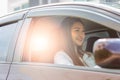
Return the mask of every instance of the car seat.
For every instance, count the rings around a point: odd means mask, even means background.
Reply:
[[[93,46],[95,41],[99,39],[100,39],[100,37],[94,36],[93,37],[89,37],[87,40],[86,51],[91,52],[93,52]]]

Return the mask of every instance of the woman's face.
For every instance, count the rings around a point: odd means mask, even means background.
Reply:
[[[71,33],[73,42],[78,46],[81,46],[83,42],[85,35],[83,26],[80,22],[76,22],[72,25],[71,29]]]

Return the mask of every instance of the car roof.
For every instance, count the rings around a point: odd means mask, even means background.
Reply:
[[[94,3],[82,2],[67,2],[65,3],[58,3],[50,4],[42,5],[38,6],[25,9],[10,13],[8,15],[2,16],[4,17],[8,16],[11,15],[9,16],[16,14],[21,14],[19,13],[24,12],[24,14],[31,11],[39,9],[41,9],[45,10],[45,8],[60,7],[66,8],[67,7],[75,7],[77,9],[81,8],[89,10],[90,9],[97,12],[97,13],[101,13],[107,15],[105,14],[109,15],[109,16],[114,18],[117,23],[116,25],[113,25],[117,27],[110,27],[113,29],[118,30],[119,25],[118,27],[119,23],[120,25],[120,10],[106,5]],[[88,25],[92,22],[87,21]],[[97,26],[97,24],[94,25]],[[111,24],[113,24],[112,22]],[[89,28],[88,26],[87,28]],[[100,27],[101,29],[101,26]]]
[[[5,15],[0,17],[0,18],[8,15],[15,14],[20,12],[27,11],[38,8],[50,7],[55,6],[69,6],[67,5],[76,6],[85,6],[94,8],[99,9],[110,12],[111,13],[115,14],[120,16],[120,10],[116,8],[102,4],[97,3],[85,2],[64,2],[62,3],[54,3],[42,5],[37,6],[33,7],[25,8],[27,9],[22,9],[17,11],[11,12]]]
[[[120,16],[120,10],[116,8],[106,5],[97,3],[85,2],[66,2],[62,3],[56,3],[50,4],[39,6],[28,8],[30,9],[39,8],[46,7],[50,6],[48,7],[57,6],[65,6],[69,5],[74,6],[85,6],[99,9],[104,10],[109,12]]]

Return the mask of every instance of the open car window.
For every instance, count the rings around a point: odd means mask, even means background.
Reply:
[[[42,17],[34,17],[32,18],[30,23],[29,28],[25,42],[24,49],[22,57],[22,62],[27,62],[44,63],[66,65],[70,65],[94,67],[97,64],[95,64],[93,51],[92,51],[95,40],[92,43],[87,40],[90,38],[97,37],[97,39],[103,38],[118,37],[116,36],[111,36],[110,33],[111,29],[107,28],[104,26],[88,20],[82,19],[78,17],[64,16],[46,16]],[[74,56],[76,49],[78,54]],[[79,28],[77,27],[81,26],[84,28]],[[79,23],[79,18],[81,21],[81,23]],[[76,46],[73,46],[77,44],[77,49]],[[72,23],[75,22],[75,24]],[[114,29],[113,32],[115,32]],[[71,19],[66,19],[69,18]],[[72,20],[75,19],[77,20]],[[66,27],[69,26],[68,28]],[[74,28],[72,27],[75,26]],[[92,49],[87,49],[90,48]],[[88,56],[90,55],[91,57]],[[85,53],[85,57],[84,55]]]

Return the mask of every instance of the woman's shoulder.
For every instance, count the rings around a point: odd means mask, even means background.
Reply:
[[[58,51],[54,57],[54,63],[57,64],[62,64],[69,65],[73,65],[73,61],[72,60],[67,54],[67,53],[62,50],[60,51]]]
[[[55,56],[55,57],[59,58],[70,59],[70,58],[65,51],[61,50],[62,51],[58,51]]]

